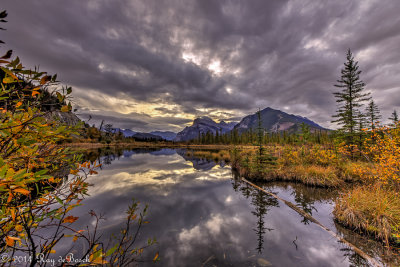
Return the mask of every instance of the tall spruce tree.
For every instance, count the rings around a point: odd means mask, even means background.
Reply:
[[[369,93],[364,93],[365,83],[360,78],[361,71],[359,69],[358,62],[354,60],[351,50],[349,49],[346,56],[346,62],[344,63],[344,67],[341,71],[341,76],[335,85],[335,87],[341,88],[341,91],[334,93],[338,107],[336,114],[332,117],[337,118],[331,122],[337,123],[341,126],[339,130],[340,136],[344,137],[346,144],[350,146],[350,152],[353,157],[353,145],[356,145],[356,135],[358,135],[357,126],[357,120],[359,116],[360,110],[364,103],[370,99]]]

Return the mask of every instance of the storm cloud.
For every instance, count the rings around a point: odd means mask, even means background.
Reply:
[[[12,0],[2,0],[2,9],[9,11],[7,31],[1,31],[1,39],[7,43],[2,49],[13,49],[27,67],[40,66],[41,70],[57,74],[61,82],[73,86],[74,103],[84,118],[91,114],[98,119],[104,118],[115,126],[141,131],[160,130],[180,130],[196,116],[208,115],[215,119],[227,120],[245,115],[268,106],[298,115],[305,116],[326,127],[332,127],[330,121],[336,107],[332,92],[337,91],[333,85],[338,78],[345,59],[346,49],[351,48],[363,71],[361,76],[382,112],[384,119],[394,110],[400,108],[400,86],[400,26],[400,0],[366,1],[314,1],[310,0],[228,1],[201,0],[189,1],[73,0],[69,1],[49,0],[16,1]]]

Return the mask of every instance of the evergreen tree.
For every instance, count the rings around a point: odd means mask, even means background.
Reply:
[[[260,174],[264,172],[269,170],[272,166],[276,164],[276,158],[265,152],[265,150],[263,146],[264,128],[262,126],[261,112],[258,109],[257,116],[258,121],[257,130],[257,140],[258,152],[256,158],[256,164],[257,172]]]
[[[308,124],[302,123],[301,124],[301,134],[303,141],[303,143],[307,143],[309,140],[311,136],[310,126]]]
[[[345,138],[346,144],[350,146],[350,152],[353,156],[353,149],[352,145],[356,143],[355,139],[357,122],[357,118],[359,114],[359,110],[362,106],[364,102],[370,100],[369,93],[364,93],[364,89],[365,83],[360,78],[361,71],[359,69],[358,62],[354,60],[354,58],[349,48],[346,56],[347,62],[344,63],[344,67],[341,71],[341,77],[334,86],[342,89],[342,90],[333,94],[337,99],[338,109],[333,117],[336,118],[333,122],[338,123],[341,127],[338,132]]]
[[[375,125],[378,123],[381,118],[380,112],[378,108],[378,107],[373,100],[371,100],[368,105],[366,111],[366,117],[367,121],[371,128],[371,129],[375,129]]]
[[[367,120],[366,115],[360,112],[357,112],[357,122],[356,129],[358,137],[357,140],[358,146],[360,149],[360,157],[361,155],[361,151],[364,141],[365,136],[365,132],[363,130],[365,127],[367,123]]]
[[[398,121],[399,123],[399,120],[398,115],[396,110],[395,109],[391,115],[391,117],[389,117],[389,121],[390,119],[393,123],[392,124],[394,127]]]

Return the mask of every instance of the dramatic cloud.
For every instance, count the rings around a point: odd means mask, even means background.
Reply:
[[[330,127],[331,116],[337,108],[332,94],[336,89],[332,86],[338,78],[348,48],[352,49],[363,73],[362,77],[386,119],[394,109],[400,109],[400,99],[392,96],[400,94],[400,52],[398,48],[400,41],[400,2],[396,0],[324,1],[301,0],[239,1],[178,1],[76,0],[66,1],[44,0],[21,1],[3,0],[1,6],[9,12],[7,31],[2,32],[2,39],[29,68],[39,64],[42,70],[58,74],[61,81],[74,87],[75,104],[79,107],[83,118],[91,114],[98,119],[104,118],[116,126],[138,130],[179,130],[196,116],[209,115],[216,119],[230,119],[237,118],[268,106],[307,117],[326,127]]]

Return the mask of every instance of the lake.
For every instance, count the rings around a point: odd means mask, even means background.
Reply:
[[[72,214],[81,218],[75,224],[80,227],[94,222],[87,212],[91,210],[104,215],[105,220],[101,222],[99,231],[106,237],[117,232],[124,224],[125,212],[132,199],[149,204],[146,220],[150,222],[144,225],[137,241],[138,246],[149,238],[155,237],[158,243],[145,250],[143,256],[152,259],[158,250],[161,259],[155,266],[365,266],[367,262],[350,249],[316,225],[301,216],[283,203],[243,183],[231,170],[229,165],[205,159],[189,157],[183,149],[136,150],[101,152],[100,160],[103,164],[97,174],[89,176],[87,181],[91,184],[88,197],[83,201],[83,205],[73,210]],[[334,206],[334,200],[338,193],[334,190],[319,188],[310,188],[300,184],[275,182],[259,185],[285,199],[294,203],[308,212],[327,227],[338,233],[361,248],[379,261],[395,262],[395,259],[383,255],[382,246],[378,243],[364,238],[335,224],[331,213]],[[99,153],[92,152],[86,154],[86,158],[93,160],[99,157]],[[152,262],[138,264],[142,266],[154,266]]]

